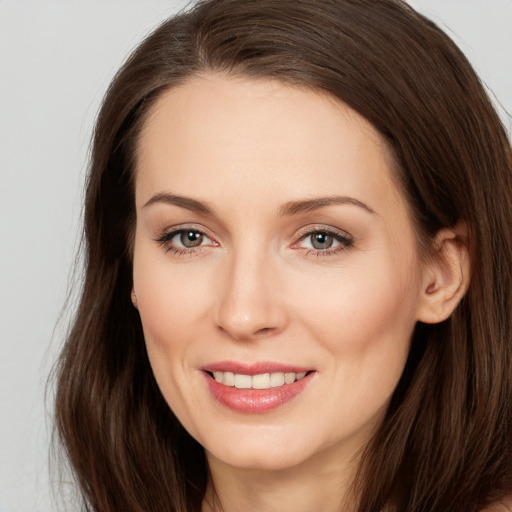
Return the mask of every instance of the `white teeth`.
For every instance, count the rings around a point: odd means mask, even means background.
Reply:
[[[270,382],[270,374],[266,373],[267,374],[254,375],[252,378],[252,387],[255,389],[267,389],[271,387]]]
[[[270,377],[270,386],[272,387],[276,387],[283,386],[285,383],[285,378],[284,373],[272,373]]]
[[[235,374],[234,379],[234,384],[236,388],[243,389],[248,389],[252,387],[252,376],[248,375]]]
[[[230,387],[234,387],[235,385],[235,377],[234,373],[230,372],[224,372],[222,382],[225,385]],[[223,372],[218,372],[221,373]]]
[[[285,378],[285,384],[290,384],[294,382],[295,380],[296,374],[294,373],[285,373],[284,380]]]
[[[216,371],[212,373],[215,381],[231,387],[235,387],[239,389],[268,389],[282,386],[286,384],[290,384],[305,377],[308,372],[302,372],[298,373],[290,372],[284,373],[280,372],[260,374],[252,376],[241,374],[235,374],[231,372],[226,372]]]

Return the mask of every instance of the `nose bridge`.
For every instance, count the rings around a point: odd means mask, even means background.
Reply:
[[[284,326],[284,313],[279,302],[279,294],[276,286],[274,266],[268,249],[258,244],[252,243],[238,245],[231,250],[222,273],[217,316],[217,325],[235,339],[249,339],[278,331]]]

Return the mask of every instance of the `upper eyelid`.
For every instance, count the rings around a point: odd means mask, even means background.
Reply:
[[[157,232],[157,238],[162,238],[163,236],[170,237],[184,231],[195,231],[213,240],[215,239],[215,236],[206,228],[202,226],[199,227],[194,225],[186,224],[180,224],[182,225],[170,226],[161,230]]]
[[[302,228],[296,232],[296,236],[300,239],[308,235],[315,233],[324,232],[329,234],[336,235],[342,238],[346,238],[353,239],[352,235],[348,232],[342,229],[331,226],[321,225],[309,225]]]

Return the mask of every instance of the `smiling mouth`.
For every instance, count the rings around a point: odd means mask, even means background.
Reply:
[[[229,387],[233,387],[239,389],[245,389],[264,390],[273,388],[277,388],[289,385],[301,380],[312,372],[302,372],[298,373],[294,372],[281,372],[265,373],[253,375],[240,374],[231,372],[215,371],[206,371],[207,374],[218,383]]]
[[[256,414],[269,412],[293,400],[305,390],[315,379],[316,370],[309,370],[305,368],[266,362],[250,365],[228,362],[211,363],[202,369],[205,380],[212,397],[222,405],[238,413],[251,414]]]

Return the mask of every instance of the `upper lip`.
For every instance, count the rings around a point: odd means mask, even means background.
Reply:
[[[265,361],[253,363],[243,363],[232,361],[219,361],[215,362],[209,363],[201,367],[201,370],[209,372],[231,372],[235,374],[248,375],[257,375],[267,373],[299,373],[311,371],[312,367],[306,367],[297,365],[274,362],[267,362]]]

